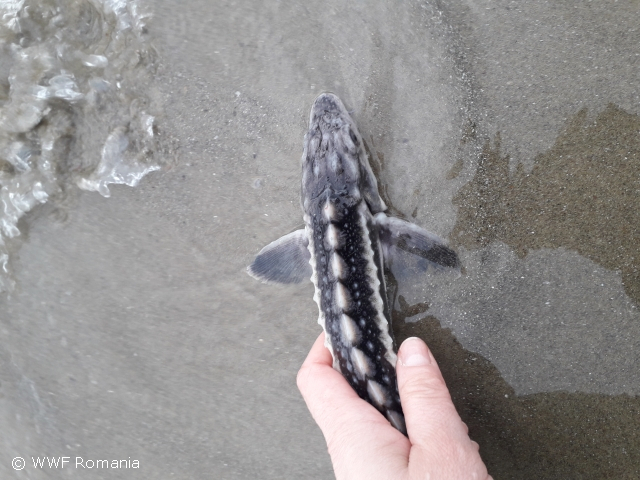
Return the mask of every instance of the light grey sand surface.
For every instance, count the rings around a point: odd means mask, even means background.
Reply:
[[[465,270],[459,279],[431,277],[419,282],[397,281],[394,328],[398,339],[417,334],[429,342],[449,382],[454,400],[495,478],[637,478],[640,474],[638,423],[640,408],[640,294],[638,208],[640,201],[640,35],[637,3],[449,2],[224,2],[159,0],[153,3],[145,34],[157,50],[157,72],[147,81],[161,148],[154,158],[165,167],[145,177],[137,188],[112,187],[109,200],[91,192],[70,193],[60,205],[37,208],[20,219],[21,241],[12,254],[14,290],[0,299],[0,478],[216,478],[332,478],[332,472],[322,435],[311,419],[295,386],[295,374],[320,330],[311,284],[277,288],[255,282],[243,270],[262,246],[302,224],[299,202],[299,160],[311,102],[321,91],[335,91],[354,113],[390,210],[448,239],[459,253]],[[138,459],[140,468],[102,470],[75,467],[75,459]],[[73,464],[64,468],[34,468],[30,459],[37,456],[70,456]],[[24,470],[14,471],[10,459],[19,456],[28,460]]]

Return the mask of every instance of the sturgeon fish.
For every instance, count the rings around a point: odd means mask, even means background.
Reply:
[[[264,247],[247,270],[250,275],[266,283],[296,284],[310,278],[315,287],[314,299],[319,308],[319,323],[325,331],[325,345],[332,354],[334,368],[341,373],[358,395],[379,410],[394,427],[406,435],[406,429],[397,384],[395,368],[397,360],[391,328],[390,306],[387,298],[384,269],[403,256],[415,259],[411,264],[421,271],[436,269],[459,269],[459,258],[441,239],[414,224],[385,215],[386,206],[379,194],[377,182],[369,163],[363,141],[354,121],[339,98],[332,93],[323,93],[315,100],[310,114],[309,129],[304,138],[301,202],[305,227],[286,235]]]

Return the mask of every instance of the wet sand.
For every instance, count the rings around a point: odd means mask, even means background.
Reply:
[[[325,444],[295,387],[296,372],[320,330],[311,285],[272,287],[255,282],[243,270],[261,246],[302,224],[299,202],[299,160],[310,105],[317,94],[328,90],[339,94],[354,113],[391,210],[448,239],[460,253],[465,273],[458,279],[431,277],[416,285],[398,280],[394,319],[397,339],[418,334],[431,345],[450,386],[455,401],[495,478],[639,478],[638,414],[640,410],[638,277],[640,126],[638,5],[521,5],[505,2],[404,4],[402,8],[369,3],[191,2],[157,1],[148,31],[161,62],[150,94],[165,113],[155,116],[167,166],[145,177],[137,188],[114,186],[109,200],[88,191],[70,195],[62,206],[38,208],[20,221],[24,239],[14,260],[16,290],[0,300],[0,420],[1,478],[66,478],[70,471],[11,470],[10,458],[41,455],[139,459],[140,470],[70,472],[83,478],[333,478]]]

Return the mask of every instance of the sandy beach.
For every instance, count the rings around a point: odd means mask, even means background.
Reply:
[[[452,396],[494,479],[640,478],[640,439],[637,430],[640,407],[640,95],[640,34],[637,3],[592,2],[576,4],[493,2],[324,2],[160,0],[152,3],[144,35],[157,54],[154,72],[133,78],[153,109],[158,170],[147,174],[136,187],[110,186],[111,198],[71,188],[62,201],[35,208],[17,222],[21,235],[10,257],[15,288],[0,298],[0,478],[289,479],[334,478],[325,443],[295,386],[296,373],[320,330],[312,283],[286,287],[264,285],[247,276],[245,268],[264,245],[303,224],[299,202],[302,143],[313,98],[325,90],[338,94],[349,108],[368,147],[384,199],[393,212],[447,239],[460,255],[464,273],[456,279],[431,276],[419,282],[397,281],[393,323],[397,341],[416,334],[429,343],[452,391]],[[139,460],[139,468],[33,467],[31,456]],[[10,466],[16,456],[28,460],[21,472]]]

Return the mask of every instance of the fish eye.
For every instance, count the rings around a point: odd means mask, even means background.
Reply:
[[[356,146],[359,145],[358,139],[357,138],[354,132],[350,128],[349,133],[350,137],[352,141]]]

